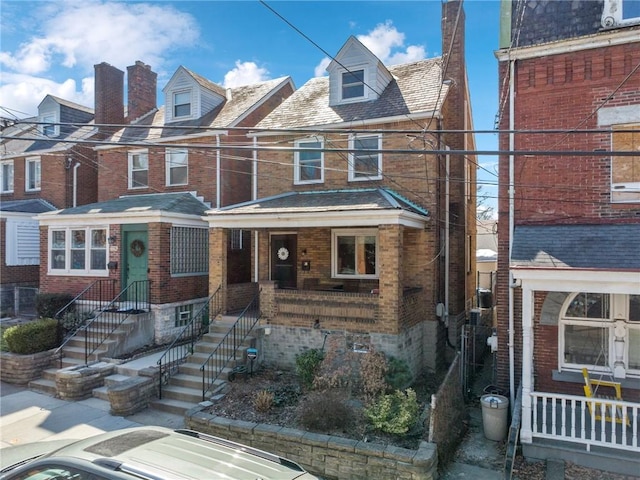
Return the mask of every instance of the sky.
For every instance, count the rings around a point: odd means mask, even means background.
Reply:
[[[196,1],[20,0],[0,0],[0,118],[23,118],[36,115],[38,104],[49,94],[92,108],[94,104],[94,65],[106,62],[122,70],[140,60],[158,73],[158,105],[164,104],[161,90],[181,65],[227,88],[290,75],[297,89],[315,76],[326,75],[325,67],[351,35],[355,36],[388,66],[441,55],[441,0],[385,1],[270,1],[220,1],[204,0]],[[493,130],[498,106],[498,68],[494,53],[498,46],[500,0],[465,0],[466,26],[466,58],[475,130]],[[480,194],[490,197],[482,203],[497,212],[497,156],[480,156],[478,174]],[[497,150],[498,138],[494,132],[475,136],[478,150]]]

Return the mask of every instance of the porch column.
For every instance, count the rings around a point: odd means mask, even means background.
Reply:
[[[213,294],[218,287],[221,286],[220,298],[222,311],[226,313],[227,299],[227,269],[228,265],[227,260],[228,230],[217,227],[213,227],[209,229],[209,295]]]
[[[532,443],[532,429],[531,422],[533,405],[532,404],[531,392],[534,391],[533,372],[533,326],[534,304],[534,297],[533,290],[523,283],[522,290],[522,330],[523,334],[522,351],[522,376],[521,380],[522,388],[522,412],[520,437],[522,442],[527,443]]]
[[[380,323],[379,328],[381,332],[395,334],[400,331],[399,320],[400,303],[402,296],[400,277],[401,267],[403,263],[402,254],[402,225],[381,225],[379,229],[379,250],[378,254],[379,264],[379,301]]]

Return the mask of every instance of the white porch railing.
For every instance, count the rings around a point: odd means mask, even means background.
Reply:
[[[619,450],[639,451],[640,404],[614,400],[548,393],[535,392],[531,394],[531,411],[522,410],[523,416],[531,416],[531,432],[521,432],[521,437],[527,438],[529,433],[531,438],[540,438],[584,444],[588,452],[592,446],[606,447]]]

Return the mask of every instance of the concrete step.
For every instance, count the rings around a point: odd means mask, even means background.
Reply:
[[[109,401],[108,392],[108,388],[107,386],[104,386],[93,389],[92,392],[93,397],[98,398],[102,400]]]
[[[168,399],[177,400],[193,404],[193,407],[202,400],[202,389],[197,389],[185,387],[182,387],[170,384],[162,387],[162,399]]]
[[[183,416],[187,411],[197,406],[199,403],[195,403],[187,402],[173,399],[164,398],[160,399],[152,399],[149,406],[154,409],[165,412]]]
[[[118,373],[117,374],[113,374],[108,376],[104,378],[104,382],[106,387],[113,386],[130,379],[132,377],[131,376]]]
[[[173,385],[188,388],[197,389],[201,390],[202,386],[202,375],[190,375],[186,373],[181,372],[172,376],[170,382]]]
[[[57,395],[57,390],[55,381],[50,380],[41,378],[34,380],[30,381],[28,385],[29,389],[35,391],[47,394],[53,396]]]

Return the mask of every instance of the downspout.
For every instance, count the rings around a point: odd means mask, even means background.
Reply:
[[[77,170],[80,166],[80,163],[76,163],[73,168],[73,207],[77,207]]]
[[[258,155],[257,147],[258,145],[257,141],[257,137],[254,137],[254,144],[252,168],[252,176],[253,180],[252,185],[252,200],[257,200],[257,185],[258,177],[257,172],[258,164],[257,166],[258,159],[257,155]],[[258,283],[259,278],[258,263],[258,239],[258,232],[256,229],[254,232],[254,243],[253,241],[254,249],[254,282]]]
[[[221,205],[221,158],[220,137],[219,133],[216,137],[216,164],[217,162],[216,171],[216,208],[219,209]]]
[[[451,346],[453,346],[449,336],[449,298],[450,290],[449,285],[450,271],[450,213],[449,209],[450,205],[450,156],[447,152],[445,156],[445,208],[445,273],[445,326],[447,329],[447,343]],[[446,150],[450,149],[447,145]]]
[[[515,184],[514,159],[513,153],[515,146],[515,141],[514,132],[515,124],[514,113],[515,109],[514,92],[514,82],[515,60],[510,60],[509,67],[509,157],[509,204],[508,208],[509,212],[509,233],[508,266],[509,270],[508,283],[509,285],[508,290],[509,294],[508,299],[508,323],[509,373],[510,397],[510,404],[512,408],[515,404],[515,369],[514,360],[515,356],[514,335],[514,282],[511,267],[514,227],[514,206]]]

